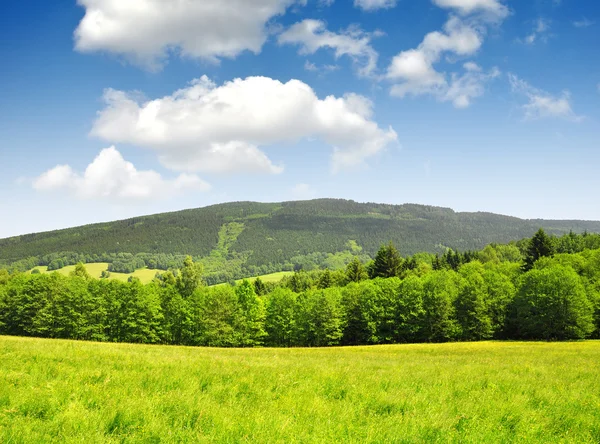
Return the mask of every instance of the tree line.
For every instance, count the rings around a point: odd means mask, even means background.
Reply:
[[[541,231],[526,241],[523,255],[516,245],[492,245],[479,252],[446,254],[442,256],[420,255],[402,258],[393,243],[382,246],[371,263],[363,264],[357,257],[342,270],[301,271],[277,284],[244,281],[240,284],[209,287],[202,284],[202,266],[187,257],[178,273],[161,273],[151,284],[143,285],[136,279],[126,282],[92,279],[81,264],[68,276],[0,272],[0,334],[100,341],[235,347],[271,346],[276,347],[386,344],[416,342],[468,341],[492,339],[563,340],[600,337],[600,249],[586,249],[571,253],[556,253],[557,241]],[[585,236],[569,235],[575,246]]]

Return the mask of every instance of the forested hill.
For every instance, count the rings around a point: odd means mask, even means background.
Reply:
[[[289,262],[292,257],[318,252],[333,253],[348,250],[350,244],[372,256],[383,242],[393,241],[404,255],[420,252],[438,252],[448,248],[461,251],[479,249],[492,242],[506,242],[531,236],[538,228],[543,227],[550,233],[562,234],[572,230],[576,232],[600,232],[600,222],[535,220],[527,220],[487,213],[458,213],[450,209],[410,204],[402,205],[375,204],[333,199],[321,199],[309,201],[274,203],[243,202],[222,204],[196,209],[155,215],[36,234],[31,234],[0,240],[0,263],[8,264],[30,257],[38,257],[58,252],[73,252],[89,255],[112,254],[116,253],[187,254],[200,257],[219,255],[241,257],[246,265],[257,266]]]

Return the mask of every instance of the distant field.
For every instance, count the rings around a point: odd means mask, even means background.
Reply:
[[[140,269],[131,274],[115,273],[111,272],[110,278],[122,281],[127,281],[131,275],[132,276],[139,278],[141,282],[145,284],[151,282],[154,277],[155,277],[157,270],[152,270],[144,268],[145,269]],[[100,278],[102,272],[108,269],[108,263],[90,263],[84,265],[90,275],[96,278]],[[61,274],[67,275],[76,268],[74,266],[67,266],[56,271]],[[42,273],[48,273],[47,267],[43,266],[35,267]]]
[[[295,274],[292,272],[279,272],[275,273],[258,276],[263,282],[279,282],[282,278]],[[255,281],[257,277],[247,278],[248,281],[253,282]],[[238,280],[238,282],[243,282],[243,278],[242,280]]]
[[[279,272],[275,273],[269,274],[236,280],[237,283],[242,283],[245,279],[252,283],[259,277],[264,283],[276,283],[282,280],[284,277],[289,276],[294,274],[294,272]],[[217,284],[214,286],[228,285],[228,283],[222,283],[221,284]]]
[[[127,281],[131,275],[132,276],[139,278],[142,283],[146,284],[152,281],[157,272],[162,272],[159,270],[152,270],[145,268],[144,269],[140,269],[131,274],[116,273],[112,272],[110,278],[122,281]],[[96,278],[100,278],[102,272],[108,269],[108,263],[92,263],[84,265],[90,275]],[[293,272],[279,272],[270,274],[259,276],[263,282],[278,282],[285,276],[293,275]],[[59,270],[55,270],[60,274],[67,275],[76,268],[74,266],[67,266]],[[39,266],[34,268],[37,269],[42,273],[49,273],[46,266]],[[250,282],[254,281],[257,277],[247,278]],[[241,283],[244,279],[236,281]]]
[[[475,343],[316,349],[214,349],[91,343],[0,337],[0,443],[64,442],[282,442],[380,442],[456,442],[479,443],[535,442],[600,443],[600,342],[562,343]]]

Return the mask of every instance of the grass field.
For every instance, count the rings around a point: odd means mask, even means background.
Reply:
[[[269,282],[277,282],[281,281],[284,277],[293,275],[295,273],[293,272],[289,272],[283,271],[285,272],[277,272],[275,273],[258,276],[262,281],[266,283]],[[247,278],[248,281],[253,282],[255,281],[257,277],[253,277],[251,278]],[[236,281],[242,283],[243,279]]]
[[[146,284],[152,281],[158,271],[145,268],[136,270],[134,273],[128,274],[111,272],[110,278],[122,281],[127,281],[131,275],[132,276],[139,278],[142,283]],[[89,274],[93,277],[100,278],[102,272],[108,269],[108,263],[91,263],[87,264],[84,264]],[[76,268],[74,266],[67,266],[56,271],[61,274],[67,275]],[[47,267],[43,266],[39,266],[34,269],[38,269],[42,273],[48,273]]]
[[[600,443],[600,342],[564,343],[476,343],[319,349],[214,349],[89,343],[0,337],[0,443],[75,442],[97,443],[104,442],[283,442],[374,442],[462,442],[467,443],[548,442]]]
[[[152,270],[145,268],[136,270],[134,273],[130,274],[117,273],[111,272],[110,278],[122,281],[127,281],[131,275],[138,278],[144,284],[150,283],[155,276],[157,272],[162,272],[159,270]],[[88,264],[84,264],[89,274],[93,277],[100,278],[102,272],[108,269],[108,263],[92,263]],[[284,276],[293,275],[293,272],[278,272],[275,273],[259,276],[263,282],[279,282]],[[60,274],[67,275],[76,268],[74,266],[67,266],[59,270],[55,270]],[[38,270],[42,273],[49,273],[46,266],[39,266],[34,268]],[[247,278],[250,282],[254,281],[257,277]],[[241,283],[243,279],[236,281]],[[222,286],[227,284],[218,284]]]

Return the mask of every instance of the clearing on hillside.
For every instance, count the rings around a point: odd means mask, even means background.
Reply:
[[[0,337],[0,442],[287,442],[561,442],[600,443],[600,342],[560,343],[474,343],[317,349],[216,349],[93,343]]]

